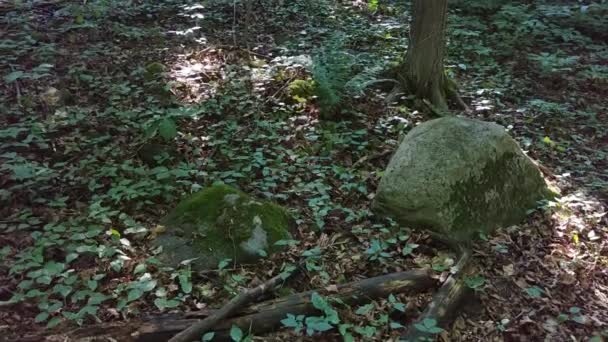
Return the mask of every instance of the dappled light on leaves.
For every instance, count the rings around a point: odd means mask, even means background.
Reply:
[[[386,1],[283,0],[45,1],[0,1],[0,271],[0,334],[10,340],[60,340],[95,337],[118,340],[145,339],[162,330],[163,338],[215,313],[231,300],[274,279],[273,287],[257,294],[247,309],[222,319],[221,329],[200,334],[201,341],[262,339],[288,341],[302,339],[397,341],[408,333],[451,341],[570,340],[599,341],[608,337],[608,191],[608,116],[605,98],[608,91],[608,5],[600,1],[449,1],[443,71],[459,94],[441,110],[397,79],[410,42],[412,13],[410,2]],[[382,215],[371,207],[395,151],[429,121],[447,115],[500,124],[492,127],[514,139],[557,195],[532,203],[517,224],[477,232],[467,243],[471,258],[432,231]],[[472,213],[488,203],[511,200],[481,186],[504,176],[505,167],[490,168],[489,176],[462,185],[445,203],[465,201]],[[447,174],[430,180],[447,185],[448,173],[467,173],[446,161],[480,153],[489,143],[467,150],[457,140],[438,154],[411,156],[411,166],[430,159]],[[471,296],[460,306],[439,305],[435,317],[422,316],[445,284],[455,282]],[[230,194],[206,203],[188,200],[220,184],[247,194],[243,204]],[[287,297],[311,312],[287,312],[267,320],[268,310]],[[192,203],[189,224],[170,225],[167,216],[180,203]],[[208,241],[214,233],[229,242],[220,253],[209,243],[195,253],[191,241]],[[255,304],[261,307],[256,327],[238,321],[238,315],[253,315]],[[438,187],[423,186],[405,200],[412,203]],[[163,258],[172,251],[192,253],[168,265]],[[401,218],[419,215],[429,208],[410,206]],[[427,143],[434,146],[455,133],[449,130]],[[278,224],[287,232],[273,237],[269,229]],[[280,220],[263,210],[281,208]],[[365,296],[351,296],[363,283]],[[454,312],[454,320],[445,320],[442,314]],[[236,208],[256,207],[253,214]],[[243,250],[252,258],[244,263]],[[165,324],[170,317],[180,324]]]

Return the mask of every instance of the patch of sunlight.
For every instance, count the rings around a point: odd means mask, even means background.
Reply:
[[[556,233],[562,238],[566,233],[577,234],[577,238],[573,238],[575,242],[580,240],[580,235],[584,234],[587,241],[597,241],[600,237],[600,233],[595,230],[600,228],[600,222],[606,214],[606,209],[598,199],[591,197],[581,190],[576,192],[556,199],[557,209],[553,214],[553,218],[556,223]]]
[[[199,102],[214,95],[217,90],[217,84],[221,77],[222,69],[225,65],[223,59],[219,57],[215,50],[207,48],[200,51],[187,54],[182,54],[175,56],[177,57],[169,72],[169,77],[178,84],[178,88],[186,90],[190,101]]]

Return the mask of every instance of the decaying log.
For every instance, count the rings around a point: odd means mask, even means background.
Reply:
[[[455,267],[455,273],[449,276],[440,289],[433,297],[432,301],[418,318],[406,331],[401,337],[402,341],[414,342],[425,341],[434,341],[435,334],[415,328],[415,324],[421,324],[426,319],[431,319],[435,321],[437,327],[443,328],[447,328],[458,314],[460,307],[464,304],[465,300],[471,296],[474,291],[465,283],[465,278],[471,271],[473,265],[469,262],[471,253],[467,250],[463,250],[462,254]]]
[[[296,315],[312,315],[319,314],[311,302],[311,296],[314,291],[307,291],[255,304],[239,311],[237,315],[226,319],[218,323],[214,328],[215,335],[213,341],[228,341],[230,328],[234,325],[238,326],[245,332],[260,334],[274,330],[281,325],[280,320],[284,319],[288,313]],[[436,281],[430,276],[430,272],[425,269],[416,270],[389,274],[317,290],[321,294],[336,298],[349,305],[360,305],[379,298],[385,298],[392,294],[408,292],[419,292],[435,287]],[[117,329],[118,334],[105,330],[103,325],[95,327],[84,328],[70,335],[70,341],[90,341],[90,337],[110,337],[118,341],[131,342],[166,342],[173,336],[196,323],[201,321],[197,319],[186,319],[182,317],[164,318],[142,322],[132,322],[128,324],[132,329],[128,335],[124,335],[124,331],[129,329]],[[108,329],[116,329],[114,324]],[[200,342],[200,335],[196,338]]]

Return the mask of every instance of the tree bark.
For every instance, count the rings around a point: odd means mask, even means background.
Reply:
[[[413,0],[412,21],[410,27],[410,41],[404,62],[400,68],[398,77],[404,87],[422,99],[426,99],[437,109],[443,111],[448,109],[447,100],[455,94],[456,90],[455,84],[446,76],[444,69],[444,60],[446,41],[447,11],[448,0]]]

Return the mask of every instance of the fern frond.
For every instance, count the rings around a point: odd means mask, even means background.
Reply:
[[[396,80],[384,79],[378,79],[379,75],[384,71],[384,63],[380,64],[377,60],[368,56],[364,59],[364,54],[355,55],[347,51],[345,47],[346,37],[339,33],[334,35],[326,41],[323,48],[316,50],[312,58],[312,76],[316,84],[316,93],[320,107],[322,112],[333,112],[341,105],[345,98],[349,96],[362,94],[365,89],[373,84],[383,82],[397,82]],[[361,72],[355,72],[358,68]]]

